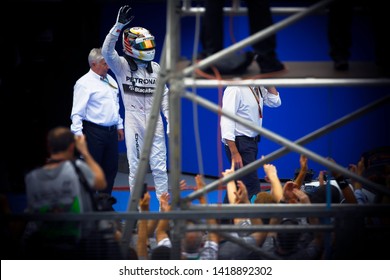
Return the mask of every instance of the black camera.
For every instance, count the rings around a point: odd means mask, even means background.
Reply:
[[[311,169],[307,171],[305,175],[304,182],[307,183],[311,182],[313,179],[314,174],[314,170],[312,169]],[[297,177],[300,171],[300,168],[299,168],[295,170],[294,175],[294,179],[293,179],[294,181]]]

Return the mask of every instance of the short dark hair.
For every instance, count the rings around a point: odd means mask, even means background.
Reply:
[[[71,144],[75,142],[74,135],[70,130],[70,129],[66,127],[60,126],[61,127],[56,127],[52,129],[48,132],[47,141],[47,146],[49,153],[54,154],[65,151],[68,149]]]
[[[295,250],[296,249],[298,244],[301,237],[301,232],[295,232],[291,231],[291,232],[286,231],[282,231],[277,233],[276,238],[277,243],[276,245],[287,252],[291,252]],[[280,224],[283,225],[297,225],[299,224],[298,220],[294,219],[283,219]]]
[[[327,201],[327,185],[323,185],[318,187],[317,187],[313,193],[309,194],[309,196],[311,203],[326,203]],[[341,202],[341,197],[340,192],[336,186],[332,184],[330,184],[331,192],[330,190],[330,195],[331,203],[336,203],[336,204]]]
[[[163,246],[158,246],[153,249],[152,248],[151,255],[151,259],[154,260],[170,260],[171,252],[171,248],[167,246],[161,245]]]

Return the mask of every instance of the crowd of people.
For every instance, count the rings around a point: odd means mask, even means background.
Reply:
[[[374,247],[379,245],[386,249],[389,245],[384,233],[368,230],[372,226],[386,227],[389,222],[387,213],[377,213],[366,215],[357,213],[352,217],[335,215],[330,217],[307,213],[295,216],[287,215],[263,216],[261,209],[256,216],[243,216],[232,218],[232,223],[235,227],[228,230],[220,230],[227,224],[214,217],[185,220],[186,226],[194,228],[190,231],[184,230],[180,236],[180,248],[179,255],[175,255],[177,248],[173,247],[172,234],[173,226],[176,220],[160,219],[139,219],[136,223],[127,251],[120,246],[123,235],[123,227],[111,221],[114,228],[114,234],[108,237],[110,246],[104,244],[105,254],[101,254],[101,249],[90,246],[104,246],[100,243],[85,242],[90,238],[91,222],[57,221],[30,221],[22,228],[20,251],[15,254],[15,242],[13,248],[15,256],[30,259],[41,259],[49,254],[55,258],[64,259],[116,259],[153,260],[166,259],[209,260],[220,260],[293,259],[297,260],[316,259],[354,259],[379,258]],[[52,160],[47,165],[32,172],[26,179],[28,183],[28,213],[89,213],[94,211],[90,195],[79,182],[79,178],[75,169],[72,165],[74,149],[78,149],[88,162],[76,158],[76,163],[86,176],[89,186],[93,189],[103,189],[106,185],[103,171],[90,156],[84,136],[75,137],[67,127],[59,127],[49,133],[51,156]],[[277,168],[273,163],[263,164],[264,180],[271,186],[269,191],[262,191],[260,181],[255,199],[251,202],[244,181],[232,179],[226,183],[227,203],[231,205],[246,206],[253,204],[261,204],[265,206],[311,205],[316,204],[323,206],[347,204],[357,204],[378,205],[384,203],[388,204],[388,196],[379,193],[369,199],[367,191],[359,181],[349,179],[336,170],[325,176],[326,171],[320,171],[318,177],[312,181],[304,181],[308,170],[308,158],[301,154],[299,158],[300,171],[293,180],[282,182],[278,175]],[[363,154],[361,159],[348,167],[350,171],[389,188],[389,165],[377,167],[378,157],[388,163],[389,148],[377,150],[377,154]],[[171,194],[165,191],[160,197],[160,212],[171,211]],[[146,191],[140,199],[138,208],[141,213],[150,211],[150,192]],[[196,184],[194,191],[202,191],[206,185],[201,174],[194,177]],[[198,197],[200,205],[218,204],[221,202],[209,202],[205,193]],[[220,174],[222,178],[235,173],[234,161],[231,167]],[[334,225],[332,230],[311,230],[310,227]],[[318,182],[318,187],[308,189],[304,187],[314,181]],[[58,195],[56,185],[62,185],[64,195]],[[196,229],[197,225],[209,225],[209,230]],[[278,226],[282,228],[267,230],[261,226]],[[45,176],[44,187],[36,187]],[[186,181],[180,183],[180,189],[186,189]],[[366,246],[358,246],[367,242],[371,243]],[[327,158],[331,162],[336,163],[333,158]],[[53,178],[52,173],[61,174]]]

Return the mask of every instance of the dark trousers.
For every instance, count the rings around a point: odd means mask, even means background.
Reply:
[[[380,67],[389,68],[390,60],[389,50],[390,44],[387,37],[388,31],[388,22],[387,24],[388,13],[384,6],[385,2],[381,2],[377,0],[361,0],[357,1],[347,0],[337,0],[330,3],[329,7],[328,28],[328,39],[330,48],[329,52],[330,56],[333,60],[342,59],[348,60],[350,57],[350,51],[353,39],[352,28],[353,19],[355,14],[359,13],[368,19],[368,28],[372,34],[372,38],[367,38],[366,41],[370,41],[374,40],[375,62]],[[355,8],[360,7],[360,11],[355,11]]]
[[[205,0],[205,11],[203,20],[201,40],[203,48],[203,52],[210,55],[224,49],[224,40],[223,36],[224,32],[223,19],[223,9],[225,2],[224,0]],[[268,0],[246,0],[248,11],[249,29],[251,35],[273,24],[272,14],[271,13]],[[272,35],[261,40],[253,45],[253,48],[256,54],[268,56],[274,56],[276,47],[276,35]]]
[[[104,172],[106,178],[107,184],[107,188],[101,192],[111,194],[114,184],[115,178],[117,174],[118,170],[118,135],[116,127],[112,127],[111,129],[87,122],[83,122],[83,133],[85,134],[87,143],[90,153],[97,163],[100,165]]]
[[[242,158],[243,164],[245,166],[257,160],[258,152],[258,144],[259,140],[257,139],[246,137],[236,137],[235,141],[238,150]],[[248,194],[248,198],[251,199],[255,195],[261,191],[259,178],[257,169],[237,179],[243,181],[247,189]],[[231,153],[229,147],[225,144],[225,151],[231,165]],[[224,203],[228,203],[227,195],[225,194]]]
[[[339,1],[335,0],[329,5],[328,24],[328,39],[330,47],[329,54],[332,59],[336,61],[339,60],[349,60],[350,56],[350,50],[352,42],[352,30],[351,32],[352,24],[353,13],[354,6],[351,0]]]

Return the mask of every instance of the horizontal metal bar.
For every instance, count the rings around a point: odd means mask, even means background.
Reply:
[[[271,13],[275,15],[286,14],[290,14],[294,13],[301,12],[307,9],[307,7],[270,7]],[[181,15],[186,16],[193,16],[206,13],[205,12],[205,8],[203,7],[182,7],[181,11]],[[240,7],[236,8],[228,7],[223,7],[223,11],[225,15],[239,15],[237,16],[247,15],[247,7]],[[324,11],[319,11],[320,14],[320,12],[325,13],[326,9],[322,10]]]
[[[47,214],[37,214],[17,213],[4,215],[0,215],[0,220],[20,219],[23,220],[47,220],[51,221],[58,220],[81,221],[86,220],[97,220],[101,219],[110,220],[117,220],[152,219],[150,220],[168,219],[197,220],[202,219],[213,218],[217,219],[229,217],[233,218],[240,217],[254,218],[287,217],[338,217],[351,216],[356,217],[361,216],[390,217],[390,205],[380,204],[376,205],[370,204],[363,205],[353,204],[332,204],[330,207],[325,204],[272,204],[268,205],[264,204],[241,204],[237,205],[219,204],[197,205],[194,204],[189,206],[189,210],[174,210],[167,212],[97,212],[74,214],[69,213]]]
[[[312,231],[321,232],[330,231],[334,230],[335,226],[330,224],[326,225],[317,224],[319,225],[307,224],[302,224],[295,225],[286,225],[278,224],[270,225],[272,224],[254,225],[250,225],[243,227],[236,224],[234,225],[222,225],[194,224],[190,224],[186,226],[186,232],[195,231],[201,231],[224,232],[270,232],[268,231],[277,232],[289,231],[294,232],[303,232]]]
[[[220,86],[231,86],[235,85],[240,86],[249,86],[247,85],[258,86],[262,85],[265,86],[272,86],[299,87],[303,86],[308,87],[321,87],[326,86],[330,87],[349,86],[375,86],[390,85],[390,78],[280,78],[258,79],[246,79],[224,80],[202,79],[184,78],[183,80],[185,87],[191,87],[195,86],[199,88],[214,88]]]

